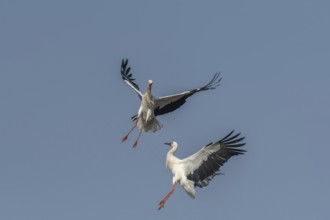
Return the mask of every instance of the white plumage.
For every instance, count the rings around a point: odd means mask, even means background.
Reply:
[[[137,115],[133,116],[132,119],[134,125],[132,129],[122,139],[122,141],[126,141],[129,135],[137,126],[140,131],[137,138],[133,144],[133,147],[136,147],[140,136],[142,131],[147,132],[155,132],[161,129],[163,126],[156,118],[156,116],[168,113],[173,111],[177,109],[185,103],[187,98],[198,92],[216,88],[221,80],[219,77],[220,73],[216,73],[210,82],[204,86],[199,88],[173,95],[166,96],[157,98],[151,95],[151,91],[153,82],[149,79],[147,88],[145,94],[142,94],[138,85],[133,81],[135,80],[130,72],[131,67],[128,67],[128,59],[122,60],[121,69],[121,74],[122,78],[138,95],[141,101],[140,107]]]
[[[214,143],[210,143],[194,154],[184,159],[180,159],[174,156],[174,154],[178,147],[177,142],[170,142],[164,144],[171,146],[171,150],[167,153],[166,160],[166,166],[172,171],[173,177],[171,191],[159,202],[159,209],[163,208],[165,203],[173,192],[177,183],[181,185],[191,198],[195,198],[195,187],[197,186],[201,188],[208,185],[215,175],[219,174],[220,167],[232,156],[242,154],[247,151],[238,148],[246,144],[241,142],[245,137],[239,137],[240,133],[233,135],[234,131],[233,131],[220,140]]]

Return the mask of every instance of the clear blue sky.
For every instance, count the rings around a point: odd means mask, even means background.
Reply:
[[[136,219],[269,219],[330,219],[329,135],[330,127],[330,28],[329,1],[178,1],[14,1],[2,0],[0,6],[0,219],[9,220]],[[157,211],[157,204],[170,189],[172,179],[171,172],[165,168],[165,156],[168,149],[162,142],[176,140],[180,146],[176,156],[183,158],[195,152],[208,143],[220,139],[233,128],[246,136],[246,154],[229,160],[222,169],[225,175],[217,176],[207,188],[197,189],[195,200],[190,199],[179,186],[162,211]],[[120,78],[120,63],[122,58],[129,58],[137,82],[144,92],[149,78],[154,81],[153,92],[157,97],[201,86],[208,82],[215,72],[220,71],[223,78],[220,88],[192,96],[185,106],[173,113],[159,117],[165,128],[154,134],[143,134],[137,149],[133,150],[131,146],[137,131],[125,144],[119,141],[131,127],[130,117],[138,112],[139,100],[137,96]]]

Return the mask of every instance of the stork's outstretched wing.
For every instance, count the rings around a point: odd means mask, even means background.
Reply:
[[[183,92],[178,94],[161,97],[157,98],[155,101],[156,106],[154,111],[155,115],[155,116],[165,114],[173,111],[177,109],[183,105],[186,101],[187,98],[198,92],[207,90],[214,89],[218,86],[222,78],[220,77],[219,79],[220,73],[216,73],[213,77],[211,81],[209,83],[202,87],[188,91]]]
[[[124,60],[123,58],[121,66],[121,75],[123,80],[137,93],[141,100],[143,95],[141,92],[138,85],[134,82],[135,79],[131,77],[133,76],[131,72],[130,74],[130,70],[131,68],[127,66],[128,62],[128,59]]]
[[[195,186],[202,187],[207,186],[214,176],[217,175],[220,168],[230,158],[235,155],[242,154],[247,151],[239,148],[246,144],[241,142],[245,137],[239,137],[240,133],[233,135],[234,131],[231,131],[227,136],[215,143],[210,143],[194,154],[182,160],[185,165],[187,178],[195,183]]]

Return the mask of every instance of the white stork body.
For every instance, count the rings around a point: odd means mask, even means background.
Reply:
[[[138,85],[133,81],[135,80],[130,72],[130,67],[127,66],[129,60],[125,59],[127,60],[122,60],[121,69],[121,74],[122,78],[138,95],[141,101],[140,107],[137,115],[133,116],[132,119],[134,125],[132,129],[122,139],[122,141],[125,141],[136,126],[140,131],[138,137],[134,142],[133,147],[136,147],[140,136],[142,131],[147,132],[155,132],[161,129],[163,126],[156,118],[156,116],[168,113],[173,111],[179,108],[185,103],[187,98],[198,92],[216,88],[218,86],[221,79],[219,76],[220,73],[216,73],[210,82],[204,86],[199,88],[183,92],[178,94],[161,97],[157,98],[152,96],[151,92],[152,84],[152,80],[148,80],[148,85],[145,94],[142,94]]]
[[[142,96],[141,103],[138,113],[137,117],[132,119],[134,123],[136,123],[139,130],[142,130],[146,132],[153,132],[157,131],[162,128],[163,125],[157,120],[154,113],[155,99],[151,94],[150,90],[151,88],[152,82],[153,81],[149,80],[149,84],[146,93]]]
[[[156,118],[154,112],[154,98],[150,93],[152,82],[150,79],[149,82],[147,90],[145,94],[141,96],[141,103],[138,112],[138,114],[132,117],[133,122],[134,124],[133,128],[129,131],[129,133],[122,138],[122,142],[126,140],[131,132],[133,131],[135,127],[138,127],[139,131],[140,131],[138,136],[134,143],[133,144],[133,148],[135,148],[136,147],[142,131],[149,132],[155,132],[162,128],[163,126]]]
[[[175,151],[177,150],[178,144],[175,142],[165,143],[173,148],[167,153],[166,162],[166,166],[172,171],[173,177],[171,191],[159,202],[159,209],[163,208],[165,203],[173,192],[177,183],[181,185],[191,198],[195,198],[195,187],[197,186],[201,188],[208,185],[215,175],[218,175],[220,167],[232,156],[242,154],[246,151],[238,148],[246,144],[241,142],[245,137],[239,137],[240,133],[232,135],[234,131],[232,131],[224,138],[214,143],[210,143],[194,154],[184,159],[180,159],[174,156]]]

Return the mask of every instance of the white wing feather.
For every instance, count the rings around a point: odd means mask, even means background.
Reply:
[[[202,165],[204,161],[206,161],[211,154],[219,150],[220,150],[220,145],[217,141],[217,143],[205,146],[200,150],[194,154],[186,158],[181,161],[184,165],[186,167],[185,172],[186,175],[188,175],[192,173]]]

